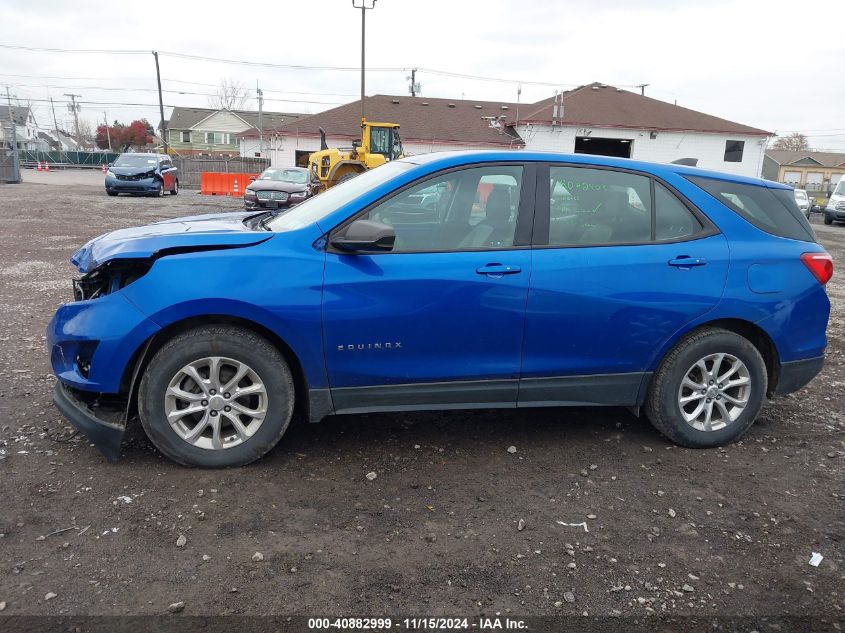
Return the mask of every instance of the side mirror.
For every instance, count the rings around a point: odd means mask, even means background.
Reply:
[[[254,176],[250,176],[249,178],[249,182],[254,182],[256,181],[256,177]]]
[[[375,221],[362,219],[353,222],[340,234],[331,238],[331,245],[340,250],[348,252],[383,251],[392,251],[395,241],[395,232],[392,226]]]

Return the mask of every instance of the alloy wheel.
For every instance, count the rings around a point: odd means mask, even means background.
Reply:
[[[256,372],[245,363],[230,358],[213,356],[193,361],[180,369],[170,381],[165,394],[165,414],[172,429],[181,439],[199,448],[214,450],[223,450],[243,443],[256,433],[264,421],[268,407],[268,396],[266,386]]]
[[[684,421],[697,430],[709,432],[721,430],[732,423],[741,415],[748,405],[751,389],[751,381],[750,372],[744,362],[737,357],[726,353],[719,353],[706,356],[695,362],[686,373],[678,390],[678,403]]]

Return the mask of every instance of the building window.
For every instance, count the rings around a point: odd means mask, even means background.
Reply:
[[[191,141],[190,135],[190,131],[181,131],[181,142],[184,143],[190,143]]]
[[[206,132],[206,144],[223,144],[227,145],[230,144],[230,133],[214,132]]]
[[[727,140],[725,148],[724,159],[725,162],[742,162],[744,146],[744,141],[731,140]]]

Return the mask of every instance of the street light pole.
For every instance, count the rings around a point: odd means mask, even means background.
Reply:
[[[355,0],[352,0],[352,7],[361,9],[361,98],[361,112],[362,126],[365,119],[365,107],[364,103],[365,97],[365,21],[366,11],[374,9],[376,0],[370,0],[371,4],[368,4],[368,0],[359,0],[360,4]]]

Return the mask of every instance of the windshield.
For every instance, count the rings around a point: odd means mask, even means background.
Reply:
[[[836,188],[834,192],[834,195],[845,195],[845,177],[838,182],[838,183]]]
[[[308,181],[308,171],[300,168],[294,169],[268,168],[260,175],[259,180],[264,181],[268,181],[287,182],[297,184],[306,184]]]
[[[807,194],[805,191],[799,190],[795,190],[794,192],[795,198],[802,201],[806,201],[807,199]]]
[[[266,228],[276,232],[284,232],[298,229],[319,221],[334,211],[370,190],[414,167],[413,163],[399,161],[386,164],[345,181],[318,195],[305,201],[289,211],[278,216],[267,223]]]
[[[155,167],[158,163],[158,157],[154,156],[137,154],[138,155],[128,154],[121,154],[114,163],[114,166],[119,167]]]

